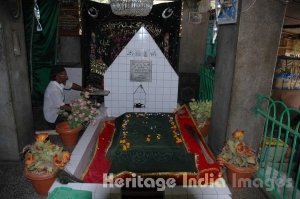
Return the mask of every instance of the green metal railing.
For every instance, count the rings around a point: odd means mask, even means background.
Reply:
[[[255,112],[265,118],[262,146],[260,151],[259,166],[259,171],[257,172],[257,176],[263,183],[267,191],[270,191],[275,198],[286,199],[293,199],[300,198],[300,191],[298,190],[300,177],[300,167],[299,163],[300,155],[300,135],[299,130],[300,122],[292,119],[300,115],[300,110],[287,107],[282,101],[275,101],[269,98],[262,96],[258,96],[258,101]]]
[[[199,96],[199,100],[204,101],[212,101],[213,97],[214,81],[214,70],[212,67],[206,66],[202,66],[200,72],[200,81]]]

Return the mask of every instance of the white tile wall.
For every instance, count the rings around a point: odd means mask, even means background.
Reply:
[[[108,69],[104,75],[104,89],[110,91],[109,95],[105,97],[105,106],[107,107],[108,115],[116,117],[126,112],[173,112],[177,106],[178,84],[178,76],[153,39],[146,29],[143,26],[134,36]],[[152,82],[130,82],[130,60],[147,60],[152,62]],[[142,85],[146,93],[146,108],[133,108],[134,101],[133,100],[133,94],[139,85]]]
[[[69,81],[70,81],[79,85],[82,85],[82,68],[65,68],[68,75]],[[72,90],[64,90],[65,96],[65,101],[66,103],[70,103],[71,101],[79,98],[80,96],[80,91]]]

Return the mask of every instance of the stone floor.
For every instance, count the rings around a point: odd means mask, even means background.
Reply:
[[[23,175],[23,164],[19,162],[14,162],[12,163],[0,163],[0,198],[7,199],[40,199],[47,198],[41,196],[37,194],[31,185],[31,184]]]
[[[23,175],[23,162],[21,161],[19,162],[0,162],[0,198],[7,199],[45,199],[46,197],[41,196],[36,193],[30,183]],[[232,199],[250,199],[254,198],[259,199],[268,199],[267,195],[259,188],[230,188],[232,193]],[[47,124],[44,120],[42,114],[42,108],[34,108],[33,111],[34,114],[35,128],[36,131],[44,130],[49,128]],[[50,140],[55,143],[60,143],[60,139],[58,135],[50,136]],[[129,197],[121,197],[126,199]]]

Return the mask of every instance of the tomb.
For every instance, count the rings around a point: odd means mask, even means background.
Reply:
[[[64,186],[82,190],[91,190],[96,198],[120,198],[124,191],[121,187],[116,187],[113,180],[119,177],[123,179],[145,177],[167,180],[171,178],[175,179],[172,190],[168,186],[160,187],[164,197],[197,197],[197,195],[205,196],[207,194],[216,196],[221,195],[230,197],[230,192],[221,174],[219,165],[200,134],[186,106],[177,109],[178,83],[178,76],[151,36],[145,28],[141,27],[107,70],[104,75],[104,89],[110,91],[109,95],[104,97],[104,105],[95,125],[90,124],[84,132],[72,154],[70,162],[65,168],[67,172],[84,181],[84,183],[71,183],[64,185],[57,181],[51,186],[50,193],[55,187]],[[143,157],[133,160],[141,153],[139,150],[143,151]],[[124,125],[128,127],[128,135],[124,129]],[[126,118],[131,116],[131,120],[127,121]],[[130,153],[133,148],[134,153]],[[128,164],[132,160],[132,164]],[[128,157],[127,163],[125,161]]]

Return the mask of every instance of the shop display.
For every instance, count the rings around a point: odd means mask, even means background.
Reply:
[[[276,89],[293,90],[300,89],[300,58],[294,57],[279,56],[278,59],[276,68],[274,76],[273,88]]]

